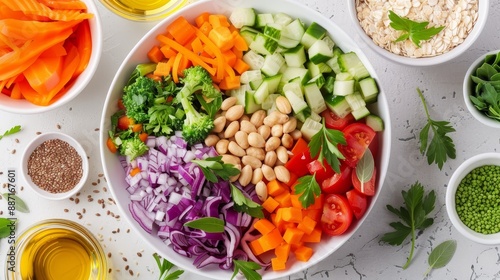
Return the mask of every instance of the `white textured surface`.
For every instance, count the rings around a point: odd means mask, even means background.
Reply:
[[[286,279],[422,279],[427,267],[427,257],[431,249],[447,239],[457,239],[458,247],[455,256],[445,268],[434,270],[428,279],[497,279],[500,274],[498,264],[500,255],[498,246],[479,245],[463,238],[452,226],[445,209],[445,195],[447,183],[453,172],[465,159],[482,152],[496,152],[500,141],[500,132],[478,122],[467,112],[462,95],[462,82],[467,68],[480,54],[500,48],[500,37],[496,23],[500,13],[500,4],[492,0],[487,24],[479,39],[465,54],[446,64],[423,68],[413,68],[389,62],[366,47],[365,52],[379,75],[380,83],[386,92],[391,112],[393,143],[388,174],[386,178],[383,194],[365,222],[352,239],[342,246],[336,253],[317,265],[301,273],[293,275]],[[104,45],[101,63],[94,78],[84,92],[71,102],[55,111],[37,115],[18,116],[0,111],[0,132],[4,131],[14,125],[19,124],[24,127],[21,133],[0,140],[0,184],[6,183],[8,167],[17,167],[18,193],[27,203],[31,210],[30,214],[17,213],[20,230],[41,219],[57,217],[77,220],[97,235],[103,236],[106,253],[111,252],[109,263],[113,270],[111,279],[157,279],[157,267],[151,255],[153,251],[139,240],[133,231],[127,232],[129,225],[124,221],[106,214],[108,210],[119,216],[117,207],[108,203],[111,193],[102,191],[106,184],[99,175],[102,171],[99,157],[98,132],[102,106],[115,70],[132,47],[154,24],[128,21],[115,16],[98,4],[104,29]],[[37,132],[59,131],[70,134],[80,141],[89,155],[91,164],[87,187],[79,197],[79,204],[69,200],[53,202],[39,198],[26,187],[21,190],[23,184],[19,167],[22,150]],[[381,235],[391,229],[388,224],[396,219],[385,208],[386,203],[396,206],[402,204],[401,191],[418,180],[428,189],[435,189],[437,196],[436,207],[432,214],[435,220],[433,225],[423,233],[419,233],[413,262],[406,271],[401,268],[410,250],[410,244],[406,243],[402,246],[391,246],[379,242]],[[423,90],[430,108],[431,115],[436,119],[450,121],[458,132],[450,134],[456,144],[457,158],[446,163],[441,171],[434,165],[428,166],[426,158],[420,156],[418,135],[425,122],[424,112],[416,91],[417,86]],[[306,5],[319,11],[343,28],[350,34],[354,34],[353,23],[347,12],[347,1],[301,0]],[[3,269],[8,244],[6,238],[0,242],[0,262]],[[5,201],[0,201],[1,216],[7,216]],[[181,279],[202,279],[197,275],[185,274]],[[106,201],[104,210],[96,201],[101,198]],[[125,268],[126,264],[134,273],[133,277]],[[76,212],[82,212],[83,218],[79,220]],[[93,201],[88,203],[87,196],[92,195]],[[138,257],[137,252],[141,252],[143,257]]]

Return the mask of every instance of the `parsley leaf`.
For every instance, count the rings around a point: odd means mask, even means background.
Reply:
[[[321,194],[321,189],[315,178],[315,174],[311,175],[304,176],[298,179],[298,182],[295,187],[295,194],[299,194],[299,200],[304,208],[306,208],[315,203],[315,198]]]
[[[416,22],[409,19],[401,17],[392,11],[389,11],[390,26],[396,30],[402,31],[401,36],[394,41],[397,42],[404,41],[409,39],[418,47],[420,47],[420,42],[428,40],[433,36],[439,33],[445,26],[426,28],[430,22]]]
[[[253,217],[260,218],[264,218],[264,214],[262,210],[262,206],[252,200],[243,193],[239,188],[232,184],[231,184],[231,195],[233,199],[234,203],[234,208],[237,212],[241,212],[246,213]]]
[[[339,159],[344,159],[344,157],[337,147],[338,144],[342,144],[345,145],[346,143],[345,137],[341,131],[332,129],[327,129],[323,119],[322,128],[311,139],[308,145],[310,150],[311,157],[314,158],[318,155],[318,160],[322,165],[324,159],[331,166],[336,173],[340,173],[340,164]]]
[[[403,267],[403,270],[407,268],[412,260],[415,246],[416,236],[416,230],[423,230],[433,224],[433,218],[427,217],[429,213],[433,211],[436,198],[435,192],[433,190],[424,196],[424,187],[418,182],[414,183],[408,191],[402,191],[405,207],[402,206],[398,209],[390,205],[386,205],[388,210],[400,218],[401,222],[394,222],[389,224],[395,231],[385,233],[380,240],[391,245],[401,245],[408,236],[411,235],[411,248],[409,257]]]
[[[262,277],[256,270],[262,269],[261,268],[261,266],[254,262],[250,261],[237,260],[233,260],[234,266],[234,271],[231,280],[236,276],[239,271],[241,271],[245,278],[245,279],[250,280],[258,280],[262,279]]]
[[[422,101],[425,111],[427,119],[427,124],[422,129],[419,136],[421,144],[420,147],[420,152],[426,155],[428,160],[428,164],[437,163],[440,170],[441,170],[448,157],[455,160],[456,154],[455,146],[452,139],[446,133],[455,132],[455,130],[448,121],[438,121],[431,119],[424,96],[419,88],[416,89]],[[429,145],[428,144],[429,132],[432,128],[432,139]]]
[[[0,134],[0,141],[3,137],[8,136],[14,134],[21,131],[21,126],[19,125],[17,125],[13,127],[6,131],[2,134]]]
[[[230,179],[230,177],[237,175],[241,172],[231,164],[227,164],[222,161],[222,156],[217,156],[215,157],[209,157],[202,160],[192,160],[192,162],[196,163],[201,169],[207,180],[214,183],[218,181],[218,177],[226,181]]]
[[[160,275],[158,279],[161,280],[172,280],[179,279],[180,275],[184,274],[184,270],[176,270],[171,272],[171,271],[175,266],[170,262],[166,259],[162,259],[159,255],[155,253],[153,256],[157,264],[160,271]]]

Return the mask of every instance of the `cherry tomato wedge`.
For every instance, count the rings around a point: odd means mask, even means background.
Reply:
[[[333,193],[342,194],[346,192],[352,188],[352,180],[351,178],[352,168],[345,164],[340,166],[340,173],[334,173],[333,175],[322,182],[321,187],[322,191],[328,193]]]
[[[354,121],[354,117],[350,113],[346,115],[346,116],[342,118],[330,110],[328,109],[322,112],[321,115],[324,118],[325,122],[325,126],[330,129],[332,129],[343,130],[346,126]]]
[[[322,165],[321,162],[317,160],[314,160],[307,164],[307,168],[309,172],[311,175],[315,174],[315,178],[317,182],[321,185],[324,180],[334,175],[335,173],[334,171],[326,161],[327,160],[324,160]]]
[[[339,149],[344,156],[345,157],[344,162],[350,166],[355,167],[357,163],[364,153],[372,141],[376,134],[374,130],[365,124],[357,122],[359,123],[353,123],[344,128],[343,132],[346,140],[346,145],[339,145]]]
[[[374,196],[375,194],[376,174],[376,168],[374,168],[372,176],[367,182],[361,183],[356,173],[355,169],[353,170],[352,175],[352,182],[355,189],[361,193],[366,195],[369,196]]]
[[[130,126],[134,124],[134,121],[130,118],[125,115],[123,115],[118,119],[117,128],[121,130],[127,130],[129,127]]]
[[[353,189],[347,192],[346,191],[346,196],[354,215],[358,220],[362,218],[366,211],[368,203],[368,200],[366,196],[355,189]]]
[[[352,221],[353,217],[353,213],[345,196],[337,194],[330,194],[325,197],[323,208],[323,212],[321,217],[321,221],[323,232],[333,236],[339,235],[345,232],[349,227]]]

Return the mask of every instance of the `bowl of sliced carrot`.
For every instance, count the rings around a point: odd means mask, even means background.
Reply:
[[[204,0],[189,5],[160,22],[141,39],[122,62],[109,88],[101,117],[99,145],[103,169],[110,190],[122,215],[141,238],[159,254],[184,270],[210,278],[231,279],[233,274],[243,279],[276,279],[299,273],[332,255],[352,237],[369,215],[382,191],[390,154],[391,129],[388,103],[375,70],[361,48],[332,20],[293,0],[270,1],[266,0],[238,1]]]
[[[0,3],[0,12],[2,20],[0,24],[0,36],[3,38],[0,47],[0,110],[13,113],[24,114],[40,113],[57,108],[71,100],[81,93],[92,78],[98,65],[102,50],[101,25],[97,9],[93,1],[89,0],[59,1],[35,0],[7,0]]]

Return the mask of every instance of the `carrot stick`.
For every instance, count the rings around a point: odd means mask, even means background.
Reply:
[[[178,72],[180,62],[182,58],[182,53],[178,53],[173,63],[172,74],[173,81],[176,83],[179,83]]]
[[[224,76],[224,71],[223,58],[221,50],[203,33],[199,30],[200,29],[195,28],[196,34],[200,39],[203,43],[211,49],[215,55],[217,63],[217,69],[216,76],[218,80],[222,80]]]

